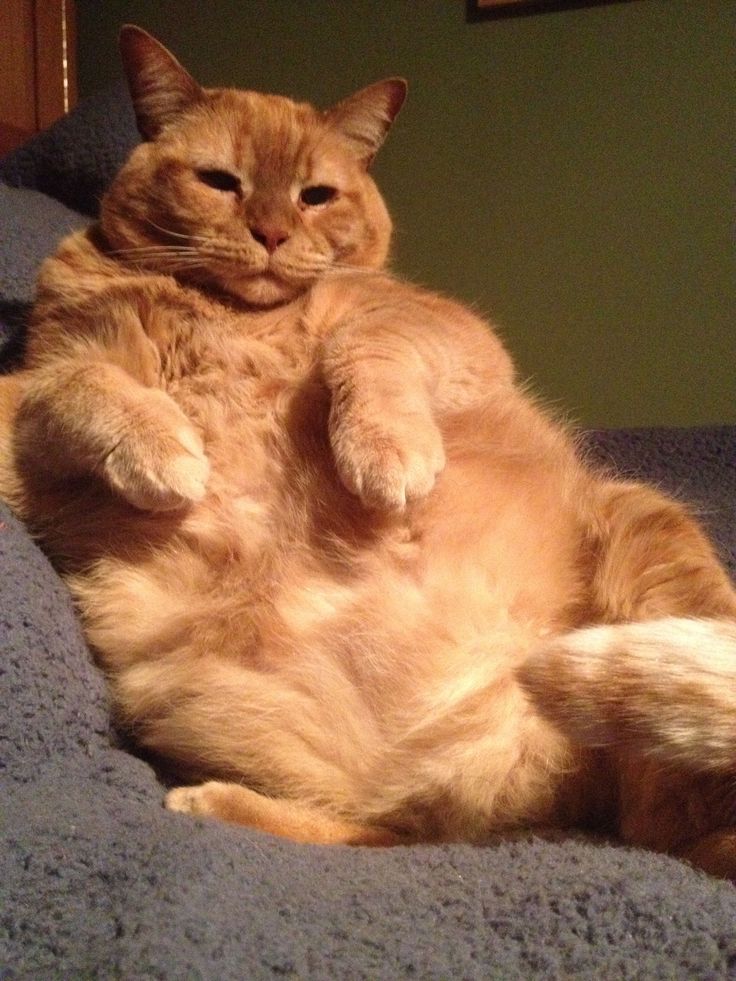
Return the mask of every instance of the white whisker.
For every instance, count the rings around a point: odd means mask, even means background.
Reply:
[[[330,268],[330,272],[353,274],[369,275],[377,273],[376,269],[369,267],[354,265],[347,263],[335,263]]]
[[[192,233],[181,233],[165,227],[158,224],[151,219],[147,217],[145,219],[146,223],[164,234],[177,238],[183,239],[187,241],[197,241],[205,243],[212,241],[212,236],[207,236],[199,235]]]
[[[162,246],[160,247],[141,247],[113,250],[108,253],[110,255],[124,258],[128,257],[133,258],[164,258],[168,256],[200,256],[199,250],[195,248],[181,247],[170,247]]]

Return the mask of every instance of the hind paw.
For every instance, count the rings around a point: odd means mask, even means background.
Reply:
[[[228,785],[213,781],[195,786],[186,786],[175,788],[168,792],[165,798],[165,806],[168,810],[197,816],[222,817],[222,806],[227,796]]]

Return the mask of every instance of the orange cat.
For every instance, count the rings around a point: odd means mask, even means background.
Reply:
[[[572,439],[515,385],[510,359],[488,326],[458,304],[401,282],[384,272],[391,220],[367,170],[405,96],[400,79],[374,84],[325,112],[275,96],[200,87],[166,50],[143,31],[123,30],[122,51],[143,139],[103,200],[100,223],[67,239],[42,269],[23,371],[1,381],[0,491],[39,538],[73,591],[90,642],[109,677],[117,718],[143,747],[189,777],[211,781],[171,791],[168,807],[256,826],[303,841],[365,843],[485,838],[499,829],[552,825],[615,831],[623,840],[680,855],[719,875],[736,876],[736,595],[705,537],[682,508],[649,488],[597,475],[578,458]]]

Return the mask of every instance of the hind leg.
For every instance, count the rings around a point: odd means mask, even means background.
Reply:
[[[603,624],[562,635],[534,653],[518,674],[539,711],[580,744],[608,748],[618,779],[618,825],[621,838],[630,843],[678,855],[718,875],[736,877],[736,858],[733,846],[736,828],[736,594],[709,541],[684,508],[644,485],[608,483],[599,486],[591,523],[592,576],[589,622]]]
[[[211,781],[197,786],[176,788],[167,794],[166,805],[170,810],[202,816],[211,816],[227,822],[248,826],[299,842],[311,844],[335,844],[385,846],[398,844],[402,840],[389,830],[334,818],[316,809],[285,799],[271,799],[239,784],[216,781]]]
[[[399,842],[398,836],[363,817],[338,753],[334,730],[349,725],[349,706],[333,707],[332,715],[311,711],[312,703],[298,690],[277,677],[214,657],[193,656],[184,648],[172,656],[135,664],[112,680],[119,724],[128,728],[138,743],[191,779],[220,777],[198,785],[179,787],[168,793],[165,804],[169,809],[251,827],[300,842],[320,844],[392,845]],[[249,788],[248,783],[257,785],[265,794]]]
[[[713,875],[736,882],[736,772],[729,775],[698,772],[684,767],[668,769],[637,754],[621,753],[618,757],[619,791],[620,799],[619,834],[625,842],[676,856]]]
[[[594,556],[592,586],[592,621],[602,623],[639,621],[672,616],[736,619],[736,591],[706,535],[685,507],[643,483],[606,482],[598,485],[591,520],[591,548]]]

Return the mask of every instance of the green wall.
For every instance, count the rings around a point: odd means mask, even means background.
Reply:
[[[730,234],[732,141],[735,119],[731,0],[644,0],[493,22],[466,24],[462,0],[180,0],[170,2],[78,0],[80,92],[87,94],[118,76],[115,36],[120,23],[134,21],[162,38],[204,84],[231,84],[280,92],[326,105],[357,87],[392,73],[408,77],[411,95],[375,168],[396,220],[395,268],[414,280],[459,296],[495,320],[535,390],[585,424],[601,426],[736,422],[736,326]]]

